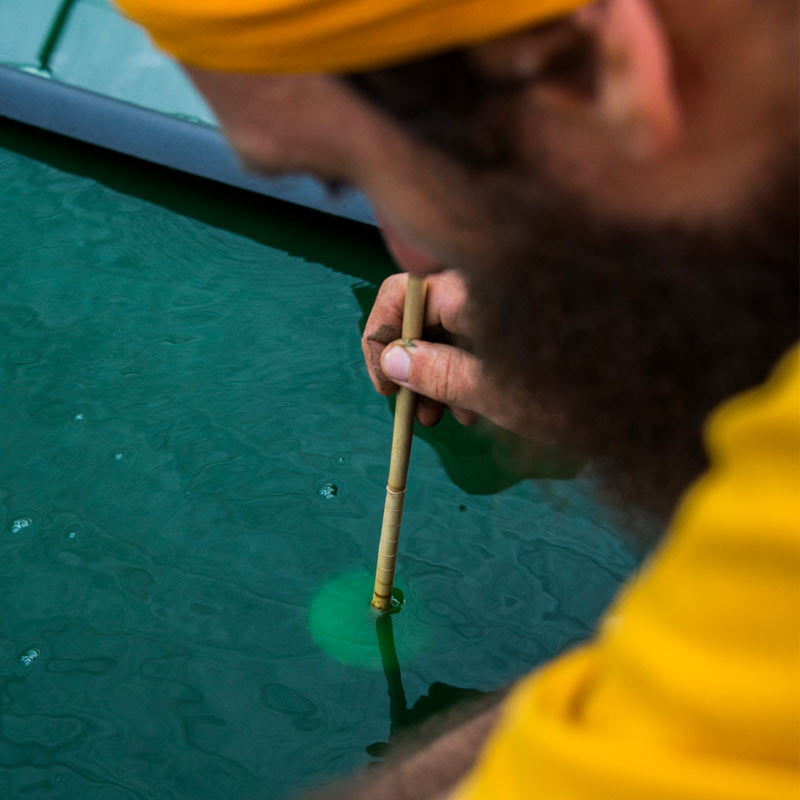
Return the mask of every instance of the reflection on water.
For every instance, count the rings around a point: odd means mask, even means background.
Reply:
[[[406,741],[417,732],[417,728],[437,715],[463,703],[468,703],[492,694],[471,688],[461,688],[437,681],[433,682],[428,688],[427,693],[420,696],[409,709],[402,679],[400,663],[395,644],[392,616],[400,610],[396,608],[380,615],[375,622],[378,645],[383,671],[386,678],[389,700],[389,715],[390,725],[388,741],[377,742],[367,746],[365,750],[367,754],[376,758],[384,758],[398,742]]]
[[[277,798],[369,761],[364,744],[385,739],[455,694],[495,689],[590,633],[598,616],[638,558],[613,530],[585,478],[531,483],[495,473],[484,442],[469,452],[448,428],[414,445],[398,572],[399,584],[426,602],[419,624],[426,647],[411,653],[396,644],[404,679],[396,672],[387,709],[385,675],[337,663],[316,645],[308,629],[308,608],[319,587],[338,573],[374,569],[392,423],[386,400],[373,393],[362,366],[358,332],[362,302],[390,268],[373,232],[242,196],[8,126],[0,134],[3,191],[0,195],[0,449],[0,680],[4,712],[0,732],[0,784],[8,797],[97,798]],[[456,482],[447,477],[472,458]]]

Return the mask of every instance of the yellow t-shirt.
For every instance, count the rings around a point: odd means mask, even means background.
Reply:
[[[507,701],[502,718],[475,768],[455,792],[455,800],[798,800],[800,796],[800,641],[800,348],[796,347],[781,361],[767,384],[727,401],[711,416],[706,432],[712,467],[688,490],[662,546],[606,617],[595,639],[522,680]]]

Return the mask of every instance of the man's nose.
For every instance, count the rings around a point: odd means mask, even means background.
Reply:
[[[442,270],[442,265],[439,260],[422,248],[405,240],[386,220],[379,218],[378,220],[383,237],[390,252],[395,261],[401,269],[415,275],[426,275]]]

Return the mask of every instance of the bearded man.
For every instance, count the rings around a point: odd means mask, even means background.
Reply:
[[[424,395],[417,414],[423,424],[435,424],[445,404],[465,424],[481,415],[540,439],[560,442],[598,465],[617,504],[663,519],[668,531],[654,557],[607,616],[594,640],[520,681],[498,709],[475,716],[393,768],[342,791],[348,797],[580,800],[587,798],[789,800],[798,790],[798,538],[800,470],[800,356],[790,348],[798,334],[798,9],[795,0],[505,0],[327,0],[122,0],[121,5],[149,28],[156,42],[177,56],[214,109],[230,141],[246,163],[262,173],[307,171],[326,181],[354,185],[370,196],[395,257],[408,271],[430,275],[426,324],[450,335],[450,342],[393,342],[399,335],[405,277],[391,277],[383,287],[365,331],[364,349],[370,376],[382,394],[406,385]]]

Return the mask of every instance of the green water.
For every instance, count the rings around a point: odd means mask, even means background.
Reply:
[[[587,634],[638,556],[613,530],[587,479],[522,481],[495,463],[488,440],[474,433],[461,440],[454,424],[415,441],[398,572],[407,605],[384,626],[371,664],[350,667],[318,645],[309,629],[309,609],[320,586],[374,565],[392,427],[390,405],[372,391],[362,366],[358,330],[380,280],[391,269],[376,235],[368,229],[249,197],[9,126],[0,130],[0,412],[0,796],[18,798],[280,798],[381,757],[391,734],[458,698],[494,690]]]

